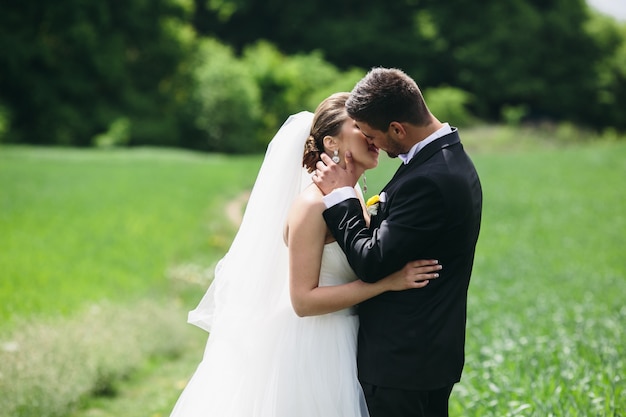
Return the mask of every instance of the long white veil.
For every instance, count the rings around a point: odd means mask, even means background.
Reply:
[[[288,252],[283,239],[283,231],[288,211],[293,201],[303,188],[311,182],[310,176],[302,166],[304,144],[310,133],[313,114],[309,112],[301,112],[288,118],[271,141],[253,188],[239,229],[229,251],[217,265],[214,280],[196,309],[189,313],[188,322],[211,332],[227,327],[232,331],[243,324],[248,327],[251,320],[266,320],[273,310],[289,299],[288,288]]]
[[[357,317],[343,313],[299,318],[292,309],[289,293],[288,249],[283,240],[283,229],[290,206],[302,189],[311,182],[311,177],[301,165],[304,143],[310,132],[313,113],[301,112],[289,118],[271,141],[251,194],[240,228],[228,252],[218,265],[215,278],[198,307],[189,314],[189,322],[210,332],[203,359],[174,407],[171,417],[196,417],[217,416],[240,417],[312,417],[329,416],[360,417],[368,415],[356,370],[356,335],[358,324]]]

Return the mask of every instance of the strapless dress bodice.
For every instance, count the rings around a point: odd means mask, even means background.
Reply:
[[[326,244],[324,247],[321,265],[319,283],[320,286],[328,286],[344,284],[356,280],[357,277],[350,266],[344,253],[338,243],[336,241]]]

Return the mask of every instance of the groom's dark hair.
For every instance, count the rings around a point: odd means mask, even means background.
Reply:
[[[413,79],[401,70],[393,68],[386,68],[378,67],[371,70],[355,85],[346,103],[346,108],[350,117],[356,120],[365,122],[375,129],[386,131],[392,121],[407,122],[419,126],[425,126],[431,122],[430,114],[419,87]]]

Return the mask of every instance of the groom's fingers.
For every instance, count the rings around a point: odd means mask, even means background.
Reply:
[[[353,160],[352,155],[350,151],[346,151],[345,155],[346,167],[346,171],[350,173],[353,173]]]
[[[323,178],[325,173],[329,171],[329,165],[334,163],[327,154],[322,153],[321,157],[321,161],[318,161],[315,166],[316,168],[313,178],[314,182],[319,183]]]
[[[354,186],[359,178],[354,178],[354,165],[351,153],[347,152],[345,156],[346,165],[345,169],[342,165],[333,162],[329,155],[322,153],[320,157],[321,160],[316,163],[316,169],[312,178],[313,181],[324,194],[329,194],[332,190],[348,186]]]
[[[321,153],[320,157],[321,161],[316,162],[316,168],[320,169],[320,167],[325,168],[333,164],[335,164],[329,156],[325,153]]]

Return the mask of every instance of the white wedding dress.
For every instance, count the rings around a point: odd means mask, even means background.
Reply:
[[[171,416],[180,417],[358,417],[368,416],[362,391],[357,379],[356,360],[356,339],[358,327],[358,319],[352,308],[325,315],[301,318],[296,316],[287,300],[282,309],[277,310],[271,323],[257,323],[256,340],[247,340],[251,345],[241,345],[236,334],[229,332],[231,337],[223,339],[219,334],[211,334],[205,356],[177,403]],[[325,245],[320,280],[320,285],[337,285],[356,279],[339,245],[335,242]]]
[[[203,359],[175,405],[170,417],[364,417],[368,415],[356,368],[356,346],[358,319],[352,308],[325,315],[301,318],[294,313],[289,294],[288,250],[283,240],[282,232],[287,213],[293,200],[312,179],[300,166],[304,142],[309,133],[312,116],[308,111],[289,117],[271,142],[253,189],[239,230],[228,252],[216,268],[215,278],[199,305],[189,316],[189,322],[210,332]],[[338,285],[357,279],[339,245],[335,242],[324,245],[319,285]]]

